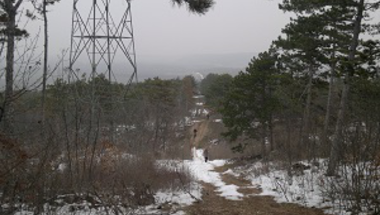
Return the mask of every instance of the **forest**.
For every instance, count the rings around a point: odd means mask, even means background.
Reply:
[[[380,214],[380,55],[379,24],[374,21],[375,14],[379,13],[380,1],[366,0],[338,0],[334,1],[316,0],[282,0],[278,9],[292,14],[291,22],[282,28],[282,34],[275,38],[268,50],[252,57],[246,68],[236,75],[209,73],[201,80],[197,80],[191,75],[172,79],[150,78],[139,82],[127,83],[112,82],[105,75],[75,77],[60,75],[49,84],[48,80],[60,65],[48,67],[47,7],[60,1],[0,0],[0,77],[5,80],[5,86],[0,90],[0,214],[214,214],[204,209],[186,209],[167,202],[159,204],[156,208],[164,211],[148,213],[146,206],[157,204],[158,193],[181,191],[199,204],[205,200],[193,193],[194,186],[210,189],[204,179],[201,184],[188,163],[197,156],[197,148],[211,161],[198,163],[232,171],[255,184],[264,192],[266,188],[262,177],[268,177],[274,187],[267,188],[287,201],[308,207],[308,194],[318,191],[320,207],[327,214]],[[38,18],[44,20],[44,52],[36,57],[28,48],[23,53],[15,52],[15,45],[34,37],[17,25],[20,5],[30,3],[37,8],[35,14],[26,14],[30,20]],[[191,13],[207,15],[208,10],[219,3],[209,0],[172,0],[173,4],[187,7]],[[291,189],[301,180],[300,194]],[[215,164],[212,160],[223,160],[227,165]],[[253,214],[251,209],[235,214]],[[87,202],[90,211],[84,210],[83,202]],[[293,214],[307,214],[302,211]],[[33,40],[28,45],[34,46]]]

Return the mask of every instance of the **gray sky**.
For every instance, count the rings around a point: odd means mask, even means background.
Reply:
[[[141,56],[154,55],[170,56],[204,54],[217,54],[251,52],[258,52],[266,50],[270,44],[280,33],[281,29],[288,21],[288,15],[284,15],[278,8],[279,0],[216,0],[215,6],[206,14],[202,16],[189,13],[184,7],[180,8],[173,6],[170,0],[134,0],[132,3],[132,8],[137,54]],[[60,3],[50,9],[52,12],[49,14],[50,26],[51,53],[70,46],[70,40],[72,0],[62,0]],[[125,0],[114,0],[110,3],[116,4]],[[90,4],[91,1],[84,0]]]
[[[290,14],[285,14],[277,8],[281,0],[215,0],[216,4],[209,12],[202,16],[191,13],[184,7],[173,6],[170,0],[132,0],[132,9],[137,59],[140,70],[140,76],[145,77],[157,76],[174,77],[179,73],[186,74],[205,71],[204,73],[217,71],[224,72],[233,71],[244,69],[253,55],[268,49],[271,42],[279,36],[283,27],[289,22]],[[49,20],[50,48],[50,64],[54,64],[61,50],[70,48],[71,19],[72,11],[72,0],[63,0],[54,6],[50,7]],[[125,12],[125,0],[112,0],[111,4],[116,7],[112,8],[114,13]],[[31,32],[36,31],[42,25],[42,21],[35,21],[28,26]],[[91,4],[91,0],[82,0],[80,4]],[[380,15],[376,14],[377,20]],[[42,48],[42,39],[40,41]]]
[[[283,0],[215,0],[216,4],[209,12],[202,16],[189,13],[185,7],[173,6],[170,0],[132,0],[132,6],[138,69],[140,80],[150,77],[158,76],[162,78],[174,78],[198,72],[205,74],[210,73],[229,73],[233,74],[244,69],[248,64],[249,60],[257,53],[267,50],[272,42],[281,34],[281,30],[289,21],[290,14],[285,14],[278,9],[278,4]],[[73,0],[61,0],[61,2],[49,8],[50,12],[48,15],[50,40],[49,48],[50,52],[50,67],[55,65],[62,50],[70,48],[71,21]],[[129,77],[125,62],[113,66],[115,73],[119,73],[118,81],[125,82]],[[121,13],[125,11],[125,0],[111,0],[112,13]],[[38,30],[42,30],[42,20],[28,22],[27,29],[33,37]],[[92,0],[80,0],[80,4],[90,7]],[[380,12],[371,15],[377,23],[380,19]],[[42,53],[43,39],[39,37],[39,47]],[[59,71],[52,76],[52,80],[61,76]],[[22,54],[25,45],[20,43],[19,48]],[[0,75],[0,87],[4,80]],[[26,1],[24,5],[24,9],[30,4]],[[68,66],[68,59],[64,63]],[[88,65],[85,70],[90,70]],[[34,77],[40,77],[39,73]]]
[[[220,73],[244,69],[254,54],[267,50],[272,41],[280,35],[282,29],[289,21],[289,14],[285,14],[278,9],[278,3],[282,0],[217,0],[213,8],[204,15],[192,14],[184,7],[173,6],[170,0],[132,0],[132,9],[137,59],[140,70],[140,77],[144,78],[153,76],[174,77],[197,72],[205,73],[218,71]],[[61,0],[61,2],[49,8],[50,12],[48,16],[49,20],[50,49],[50,65],[54,65],[61,51],[70,47],[71,20],[72,10],[72,0]],[[112,0],[114,13],[125,12],[125,0]],[[28,28],[31,33],[36,32],[42,25],[42,21],[35,21],[29,24]],[[86,4],[90,7],[92,0],[81,0],[80,4]],[[43,41],[40,37],[41,48]]]

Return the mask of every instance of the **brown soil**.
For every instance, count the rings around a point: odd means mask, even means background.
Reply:
[[[238,192],[239,192],[245,195],[258,194],[262,193],[261,192],[261,190],[253,187],[250,181],[247,180],[242,178],[236,178],[235,176],[228,174],[223,174],[222,176],[222,180],[228,185],[235,185],[239,187]]]
[[[272,197],[260,196],[245,198],[243,200],[237,201],[228,200],[215,194],[215,187],[209,184],[203,184],[204,188],[203,195],[203,201],[197,204],[195,204],[184,209],[185,213],[189,215],[260,215],[258,214],[267,215],[321,215],[325,214],[320,210],[316,209],[310,209],[295,205],[296,204],[279,204],[274,201]]]
[[[261,192],[261,190],[254,187],[250,181],[241,177],[236,177],[230,174],[222,174],[229,169],[235,167],[235,163],[231,163],[233,164],[229,164],[219,167],[217,167],[213,170],[220,173],[221,175],[222,180],[228,185],[235,185],[239,187],[238,192],[239,192],[245,195],[256,194],[260,194]]]
[[[276,203],[273,197],[265,196],[258,196],[261,192],[261,190],[254,187],[251,182],[241,177],[236,177],[230,174],[222,174],[224,172],[238,165],[237,162],[220,167],[216,167],[214,171],[221,173],[222,180],[227,184],[232,184],[239,187],[238,191],[246,196],[241,200],[236,201],[227,199],[218,195],[215,190],[217,189],[212,184],[202,183],[203,189],[202,194],[202,200],[190,206],[180,209],[186,212],[187,215],[324,215],[323,211],[319,209],[306,208],[295,204]],[[191,138],[192,145],[196,147],[205,147],[202,143],[209,131],[208,127],[210,123],[207,121],[203,121],[196,124],[192,127],[191,133],[195,129],[197,129],[197,136]]]
[[[240,178],[236,178],[229,174],[223,174],[222,177],[223,181],[227,184],[233,184],[240,187],[239,192],[249,196],[237,201],[228,200],[218,195],[215,191],[216,188],[212,184],[203,183],[203,192],[202,201],[187,207],[183,209],[187,215],[260,215],[258,214],[267,215],[324,215],[323,210],[307,208],[294,204],[282,204],[276,203],[272,197],[254,195],[260,193],[260,190],[253,188],[250,182]]]
[[[197,131],[195,136],[194,138],[194,133],[193,134],[193,136],[191,140],[193,142],[193,146],[197,147],[201,147],[205,145],[207,142],[205,139],[205,138],[208,134],[209,122],[208,120],[201,120],[201,122],[199,122],[193,125],[191,132],[194,132],[194,130],[195,128]]]

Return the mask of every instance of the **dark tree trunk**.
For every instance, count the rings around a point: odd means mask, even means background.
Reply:
[[[267,153],[266,147],[267,135],[267,126],[265,122],[263,122],[262,125],[262,131],[261,146],[261,153],[262,157],[266,159]]]
[[[351,86],[350,80],[355,70],[354,66],[355,56],[359,42],[359,35],[360,35],[363,16],[364,10],[364,0],[360,0],[357,7],[357,13],[355,21],[354,26],[353,36],[349,52],[348,59],[349,64],[345,72],[345,77],[339,109],[334,133],[331,148],[329,162],[327,171],[327,175],[335,175],[337,167],[339,160],[340,151],[342,143],[342,137],[343,139],[342,132],[343,124],[345,117],[348,100],[348,96],[350,89],[350,84]]]
[[[16,26],[16,19],[17,11],[23,0],[19,0],[15,3],[11,0],[6,0],[3,2],[1,2],[0,6],[7,15],[8,21],[6,24],[6,35],[7,39],[6,40],[7,44],[6,55],[6,78],[5,97],[3,106],[2,113],[4,124],[4,129],[5,133],[9,136],[13,136],[14,132],[14,106],[13,108],[14,91],[13,87],[14,83],[14,52],[15,48]]]
[[[309,77],[307,87],[307,95],[305,107],[304,111],[302,131],[301,134],[300,149],[305,148],[307,149],[307,153],[308,159],[310,159],[309,155],[310,155],[310,128],[310,114],[312,95],[313,80],[314,72],[314,67],[310,65],[309,72]],[[302,156],[302,151],[300,155]]]
[[[46,11],[47,4],[47,0],[43,0],[42,10],[44,25],[44,59],[43,70],[42,89],[42,94],[41,107],[42,111],[41,115],[42,119],[42,132],[44,135],[45,125],[45,120],[46,122],[45,115],[46,115],[45,110],[46,90],[47,75],[48,63],[48,28],[47,9]]]
[[[324,153],[328,142],[328,137],[330,121],[330,117],[332,108],[332,104],[334,92],[334,84],[336,73],[336,64],[334,61],[331,65],[331,71],[329,83],[328,97],[327,100],[326,111],[325,115],[323,131],[322,132],[321,142],[324,150]],[[335,62],[335,53],[333,53],[333,59]]]
[[[6,86],[5,90],[4,113],[4,130],[7,135],[12,136],[14,131],[13,124],[14,112],[12,103],[14,91],[13,93],[13,87],[14,65],[14,60],[15,38],[15,31],[16,23],[15,25],[16,16],[16,12],[9,0],[6,4],[6,12],[8,16],[8,21],[6,26],[7,30],[7,39],[6,62]]]

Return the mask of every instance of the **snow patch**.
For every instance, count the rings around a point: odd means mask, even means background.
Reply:
[[[282,168],[284,165],[268,162],[270,163],[265,164],[258,162],[248,167],[234,169],[234,173],[229,171],[225,172],[226,174],[234,174],[238,173],[242,174],[250,173],[246,178],[251,180],[252,184],[257,188],[261,189],[262,193],[254,195],[269,196],[273,196],[278,203],[294,203],[302,205],[306,207],[324,209],[325,213],[332,214],[347,215],[352,213],[347,211],[344,207],[345,204],[338,200],[334,202],[327,195],[326,187],[330,183],[334,183],[334,178],[325,176],[327,165],[327,161],[323,159],[319,159],[310,163],[305,161],[301,161],[293,165],[290,171]],[[349,170],[345,171],[350,175]],[[335,186],[345,186],[341,184]],[[294,168],[298,166],[302,168]],[[364,212],[363,214],[368,214]]]
[[[217,191],[219,195],[227,199],[234,200],[240,200],[245,196],[237,191],[239,187],[232,185],[227,185],[223,182],[219,173],[214,171],[213,171],[215,167],[219,167],[224,165],[227,163],[226,160],[216,160],[210,161],[206,163],[204,160],[203,149],[199,149],[197,150],[193,148],[193,161],[185,161],[185,166],[187,166],[192,174],[196,179],[204,182],[209,183],[217,187]]]
[[[160,191],[155,194],[155,199],[157,204],[161,204],[168,203],[172,205],[173,204],[177,204],[181,206],[187,206],[192,204],[198,200],[201,199],[202,194],[201,193],[202,188],[201,187],[198,183],[191,183],[191,184],[187,191],[181,190],[183,189],[177,190],[172,190]]]

